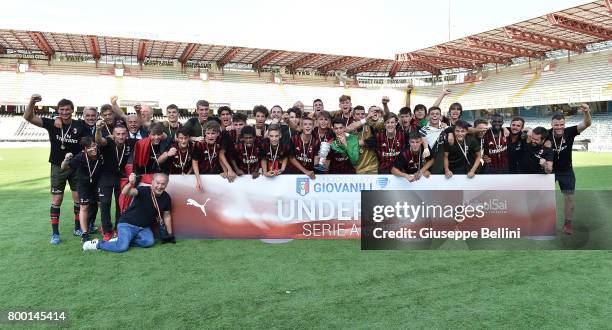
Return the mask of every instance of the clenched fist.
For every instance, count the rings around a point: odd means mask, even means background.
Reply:
[[[30,103],[34,104],[39,102],[43,99],[42,98],[40,94],[34,94],[31,96]]]

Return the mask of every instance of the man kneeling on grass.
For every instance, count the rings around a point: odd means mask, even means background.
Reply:
[[[133,200],[131,204],[122,215],[117,226],[118,232],[118,237],[108,241],[98,241],[97,239],[85,242],[83,245],[83,251],[94,250],[104,250],[114,252],[123,252],[127,251],[130,245],[133,246],[146,248],[154,245],[154,238],[151,227],[156,220],[159,224],[159,228],[162,244],[167,243],[175,243],[175,239],[172,234],[171,217],[171,199],[169,195],[165,190],[169,179],[167,175],[162,173],[156,173],[153,177],[151,186],[142,186],[134,187],[136,180],[136,176],[133,172],[129,177],[129,183],[122,189],[122,194],[132,196]]]

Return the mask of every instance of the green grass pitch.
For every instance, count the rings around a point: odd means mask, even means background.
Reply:
[[[0,247],[0,311],[19,310],[62,309],[68,311],[68,326],[82,328],[288,328],[478,328],[497,327],[520,328],[606,328],[610,326],[612,286],[612,254],[606,251],[471,251],[450,250],[424,251],[361,251],[358,240],[305,240],[276,245],[265,244],[257,240],[203,240],[180,241],[175,245],[157,245],[150,249],[132,249],[126,254],[82,253],[79,239],[72,236],[72,204],[68,194],[63,206],[60,227],[63,242],[58,246],[49,245],[48,149],[40,148],[0,149],[0,202],[1,208]],[[574,153],[578,189],[610,189],[612,185],[612,154]],[[38,324],[0,324],[0,327],[30,328]]]

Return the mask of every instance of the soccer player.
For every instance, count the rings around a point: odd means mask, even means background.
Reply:
[[[564,114],[560,113],[554,114],[552,118],[552,128],[549,133],[549,139],[554,150],[553,171],[555,174],[555,180],[559,182],[559,187],[564,196],[564,210],[565,218],[563,231],[567,235],[571,235],[573,231],[572,225],[574,205],[574,195],[576,179],[573,169],[572,158],[572,148],[575,137],[591,126],[592,120],[588,104],[584,103],[580,105],[584,117],[582,122],[577,125],[566,127]]]
[[[527,134],[525,141],[522,154],[521,165],[522,173],[527,174],[550,174],[553,170],[553,152],[551,148],[547,147],[545,143],[548,136],[548,131],[542,127],[537,127]]]
[[[266,136],[267,127],[266,122],[269,114],[268,109],[262,105],[258,105],[253,108],[253,114],[255,118],[255,125],[254,127],[256,131],[256,136],[257,140],[262,139]]]
[[[153,123],[150,129],[150,136],[142,139],[137,142],[134,149],[133,171],[137,176],[142,177],[141,180],[146,183],[150,183],[154,173],[167,172],[167,168],[164,164],[168,157],[172,157],[176,153],[167,152],[167,145],[163,140],[163,124],[159,123]]]
[[[237,156],[231,158],[231,164],[237,176],[247,175],[251,175],[254,180],[259,176],[259,172],[261,157],[261,150],[259,145],[256,141],[256,136],[255,129],[251,126],[245,126],[240,132],[240,142],[233,145],[233,149],[232,153]]]
[[[462,114],[462,106],[460,103],[454,102],[456,103],[452,103],[449,107],[448,115],[449,115],[448,121],[448,125],[451,127],[461,118]]]
[[[169,154],[171,153],[175,155],[169,157],[167,161],[169,164],[169,174],[193,174],[192,163],[193,147],[188,131],[182,127],[177,130],[175,142],[170,147]],[[175,150],[171,152],[173,148]]]
[[[300,124],[301,126],[302,111],[298,108],[293,107],[293,108],[288,109],[286,114],[284,114],[282,118],[284,123],[287,125],[281,125],[282,133],[282,137],[285,143],[290,143],[293,137],[299,134]]]
[[[491,128],[486,131],[485,130],[483,142],[481,149],[483,150],[484,167],[483,172],[485,174],[509,174],[508,147],[508,142],[509,140],[504,133],[503,124],[503,116],[500,114],[493,114],[491,118]],[[482,131],[481,127],[475,126],[477,130]]]
[[[99,153],[97,145],[92,136],[86,136],[82,138],[80,143],[83,150],[73,157],[73,153],[66,153],[64,160],[61,165],[61,171],[77,171],[77,189],[79,197],[80,211],[79,219],[80,221],[80,235],[83,242],[89,241],[89,230],[88,217],[89,207],[93,205],[97,205],[97,190],[98,180],[102,171],[104,160]]]
[[[487,120],[483,119],[475,119],[473,127],[475,131],[474,135],[477,139],[481,146],[481,150],[483,149],[485,136],[487,133],[488,128],[488,124]]]
[[[52,229],[51,244],[60,244],[60,239],[59,228],[60,210],[63,199],[65,186],[67,180],[70,186],[74,203],[74,235],[79,237],[81,233],[80,226],[79,213],[80,213],[78,192],[77,191],[77,175],[76,171],[61,171],[61,164],[67,152],[75,154],[81,151],[80,143],[80,139],[90,134],[83,120],[73,120],[72,115],[74,111],[74,104],[69,100],[63,99],[58,102],[57,111],[62,122],[61,128],[55,128],[53,119],[39,117],[34,114],[34,106],[43,99],[39,94],[33,94],[25,111],[23,118],[30,123],[36,126],[41,127],[48,131],[50,143],[50,152],[49,161],[51,169],[51,199],[50,216]]]
[[[293,107],[299,108],[303,113],[304,111],[304,105],[302,101],[299,100],[297,101],[293,104]]]
[[[429,146],[434,161],[430,169],[431,174],[444,174],[444,150],[443,146],[446,140],[445,128],[447,128],[446,124],[441,122],[441,109],[438,107],[431,107],[428,112],[429,114],[429,119],[428,124],[420,129],[421,136],[425,137]]]
[[[98,200],[100,205],[103,239],[106,241],[110,240],[115,229],[120,215],[120,209],[119,202],[121,190],[121,179],[127,180],[127,176],[125,168],[131,153],[131,148],[127,143],[127,130],[125,126],[117,125],[113,129],[112,138],[106,137],[102,137],[101,129],[97,129],[95,140],[99,147],[104,161],[102,168],[102,173],[98,181]],[[111,206],[111,202],[114,195],[115,201],[115,226],[113,227],[110,214]],[[103,127],[101,121],[98,121],[97,127]]]
[[[324,111],[324,107],[323,102],[321,99],[315,99],[313,102],[313,108],[315,116],[318,117],[318,116],[320,112]]]
[[[405,135],[401,132],[397,130],[398,118],[394,113],[389,113],[384,118],[384,122],[385,130],[377,132],[376,137],[376,151],[379,163],[378,174],[390,174],[396,158],[406,146],[405,143]]]
[[[278,105],[274,105],[270,110],[270,114],[271,124],[278,124],[282,125],[283,123],[282,117],[283,115],[283,111],[282,107]]]
[[[314,125],[313,119],[309,117],[304,117],[302,120],[302,133],[295,135],[291,138],[293,155],[290,158],[291,165],[298,171],[308,176],[312,179],[315,179],[314,165],[318,164],[320,144],[316,138],[314,138],[312,134]]]
[[[97,130],[96,123],[98,115],[97,111],[95,107],[85,107],[83,111],[83,119],[89,132],[91,136],[95,135]],[[88,209],[87,218],[89,226],[89,233],[97,231],[97,228],[95,228],[95,221],[97,216],[98,208],[97,203],[92,203]],[[62,125],[62,121],[60,117],[56,117],[54,125],[57,128],[61,129]],[[84,212],[79,212],[79,217],[82,213]]]
[[[183,125],[179,121],[179,111],[178,107],[174,104],[169,104],[166,109],[166,114],[167,120],[163,122],[164,128],[164,132],[169,140],[170,141],[175,141],[177,138],[177,131]]]
[[[411,125],[412,115],[411,109],[408,107],[402,107],[399,112],[399,118],[398,129],[400,130],[406,135],[407,135],[414,130],[413,129]]]
[[[230,165],[232,159],[238,158],[238,155],[234,154],[234,146],[240,142],[240,136],[242,129],[246,126],[247,116],[243,113],[235,113],[233,116],[231,130],[227,129],[221,132],[221,149],[219,152],[219,157],[220,163],[224,170],[222,176],[226,177],[229,182],[233,182],[237,175]]]
[[[361,105],[358,105],[353,108],[353,112],[354,122],[356,122],[361,121],[361,120],[366,118],[366,112],[365,108]],[[355,129],[356,125],[353,125],[352,128]],[[352,126],[345,126],[347,130],[348,128]]]
[[[428,112],[427,107],[422,104],[417,104],[412,111],[414,115],[410,122],[411,127],[412,131],[420,131],[422,127],[426,126],[428,122],[426,116]],[[444,98],[452,92],[448,89],[444,89],[437,99],[433,103],[432,107],[439,107]],[[414,88],[412,85],[409,85],[407,89],[407,94],[405,107],[410,108],[411,104],[411,93]]]
[[[468,123],[462,120],[459,120],[454,123],[453,129],[454,139],[453,143],[446,141],[444,145],[444,168],[446,177],[449,178],[456,174],[467,174],[467,178],[473,178],[480,165],[481,153],[479,144],[474,137],[467,135],[468,129]]]
[[[232,117],[234,113],[233,112],[230,107],[226,106],[222,106],[217,109],[217,113],[221,123],[220,124],[221,130],[224,130],[228,127],[232,126]]]
[[[247,120],[247,116],[243,113],[238,112],[233,115],[232,120],[232,126],[227,128],[226,130],[221,131],[221,139],[223,144],[227,144],[228,148],[230,148],[232,144],[238,143],[239,141],[241,131],[246,125]]]
[[[413,117],[411,118],[410,125],[412,130],[416,130],[419,131],[420,129],[428,124],[428,121],[427,116],[428,110],[426,106],[422,104],[417,104],[414,108],[413,113]]]
[[[289,144],[283,143],[282,138],[281,127],[277,124],[271,124],[268,128],[268,137],[262,142],[261,151],[263,154],[261,157],[261,167],[263,170],[263,174],[267,177],[273,177],[281,174],[285,172],[291,151]]]
[[[198,117],[194,118],[190,118],[184,125],[188,131],[192,141],[197,142],[202,142],[204,139],[204,126],[208,120],[209,108],[209,102],[205,100],[199,100],[196,104],[196,109]]]
[[[346,134],[345,121],[341,118],[335,118],[332,123],[334,132],[336,139],[332,142],[328,159],[330,160],[329,169],[329,174],[355,174],[355,170],[354,166],[358,163],[359,157],[359,139],[354,135]]]
[[[408,137],[409,139],[409,148],[405,149],[397,158],[392,168],[391,173],[397,176],[406,178],[410,182],[417,181],[423,176],[427,178],[430,176],[429,168],[433,163],[433,159],[424,155],[424,151],[425,149],[422,142],[422,138],[419,132],[414,131],[409,133]]]
[[[520,166],[522,155],[522,151],[524,144],[523,130],[525,121],[522,117],[514,117],[511,122],[509,130],[510,134],[508,142],[508,153],[509,173],[514,174],[521,173]]]
[[[124,121],[120,119],[116,119],[116,117],[113,110],[112,105],[108,104],[103,104],[100,109],[100,117],[103,121],[104,127],[103,125],[102,137],[112,136],[113,129],[116,125],[120,125],[125,126]]]
[[[331,143],[335,138],[334,132],[331,127],[331,114],[323,110],[318,113],[316,119],[318,126],[313,129],[313,135],[318,139],[319,143],[323,142],[327,142]]]
[[[232,172],[232,182],[235,177],[235,174],[227,162],[224,158],[225,166],[222,162],[220,156],[222,149],[222,144],[220,136],[220,125],[215,121],[208,121],[205,126],[205,137],[204,141],[195,145],[193,153],[192,162],[193,173],[195,174],[197,191],[203,191],[200,174],[218,174],[223,173],[226,179],[228,176],[227,172]]]
[[[352,113],[353,111],[352,106],[351,97],[347,95],[343,95],[339,97],[339,104],[340,110],[335,113],[333,117],[336,118],[343,118],[345,121],[345,126],[349,126],[354,120],[353,114]]]
[[[358,121],[353,123],[345,130],[352,133],[359,138],[359,158],[355,168],[357,174],[378,174],[378,159],[376,153],[376,130],[384,130],[384,122],[380,116],[382,111],[378,107],[370,108],[367,117],[361,118],[361,110],[357,110],[357,107],[354,108],[361,119]],[[362,106],[363,113],[365,116],[365,110]]]
[[[353,109],[355,121],[351,125],[345,126],[347,132],[360,132],[362,127],[368,125],[377,130],[383,130],[385,126],[383,116],[384,118],[383,112],[381,108],[377,106],[371,106],[368,110],[367,115],[363,106],[358,105]]]
[[[91,136],[95,135],[96,127],[97,115],[97,111],[95,107],[85,107],[82,114],[82,120],[85,124],[85,125]],[[61,129],[63,122],[60,116],[56,116],[54,119],[54,127]]]
[[[153,246],[155,241],[151,227],[155,221],[159,224],[162,243],[176,243],[175,239],[173,235],[171,215],[171,199],[169,195],[165,190],[168,183],[168,175],[161,173],[156,173],[153,177],[151,186],[136,186],[136,176],[133,172],[129,178],[129,183],[123,189],[122,194],[129,195],[133,198],[133,202],[121,217],[118,227],[118,236],[116,240],[106,241],[99,241],[96,239],[83,243],[83,251],[98,250],[98,249],[113,252],[124,252],[128,250],[129,246],[141,247],[145,248]]]

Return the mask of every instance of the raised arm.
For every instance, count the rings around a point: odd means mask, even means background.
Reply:
[[[115,115],[116,116],[122,120],[127,124],[127,115],[123,113],[117,102],[118,101],[118,97],[117,96],[113,96],[110,98],[112,109]]]
[[[101,128],[102,128],[104,124],[103,120],[99,120],[96,122],[96,126],[95,141],[96,143],[102,146],[106,146],[107,145],[107,141],[106,138],[102,137],[101,132]]]
[[[136,180],[136,175],[135,173],[131,173],[128,179],[128,184],[125,185],[122,190],[122,194],[125,195],[134,197],[138,195],[138,190],[134,187]]]
[[[365,125],[368,120],[374,115],[374,112],[373,111],[368,113],[367,117],[359,121],[355,121],[346,127],[346,132],[351,132],[356,130]]]
[[[582,122],[577,125],[578,132],[580,133],[586,129],[586,128],[590,127],[592,123],[592,119],[589,107],[589,105],[585,103],[584,103],[580,105],[580,109],[582,110],[583,114],[584,117]]]
[[[405,106],[410,108],[411,100],[411,93],[414,87],[412,85],[408,85],[407,90],[406,101]]]
[[[383,96],[381,101],[383,105],[383,116],[389,114],[390,112],[388,105],[388,103],[390,100],[391,99],[387,96]]]
[[[436,100],[432,106],[435,107],[439,107],[441,103],[444,98],[445,97],[451,93],[452,92],[448,89],[444,89],[440,95]]]
[[[64,159],[62,162],[60,167],[61,171],[66,171],[66,170],[70,169],[69,163],[73,156],[73,154],[69,152],[67,153],[66,154]]]
[[[43,122],[41,118],[38,116],[34,115],[34,108],[36,104],[42,100],[42,97],[38,94],[33,94],[30,100],[25,112],[23,116],[24,119],[30,123],[36,126],[41,127],[43,126]]]
[[[159,164],[161,164],[165,163],[168,159],[177,155],[178,151],[179,150],[175,147],[171,147],[169,150],[161,154],[157,159]]]

